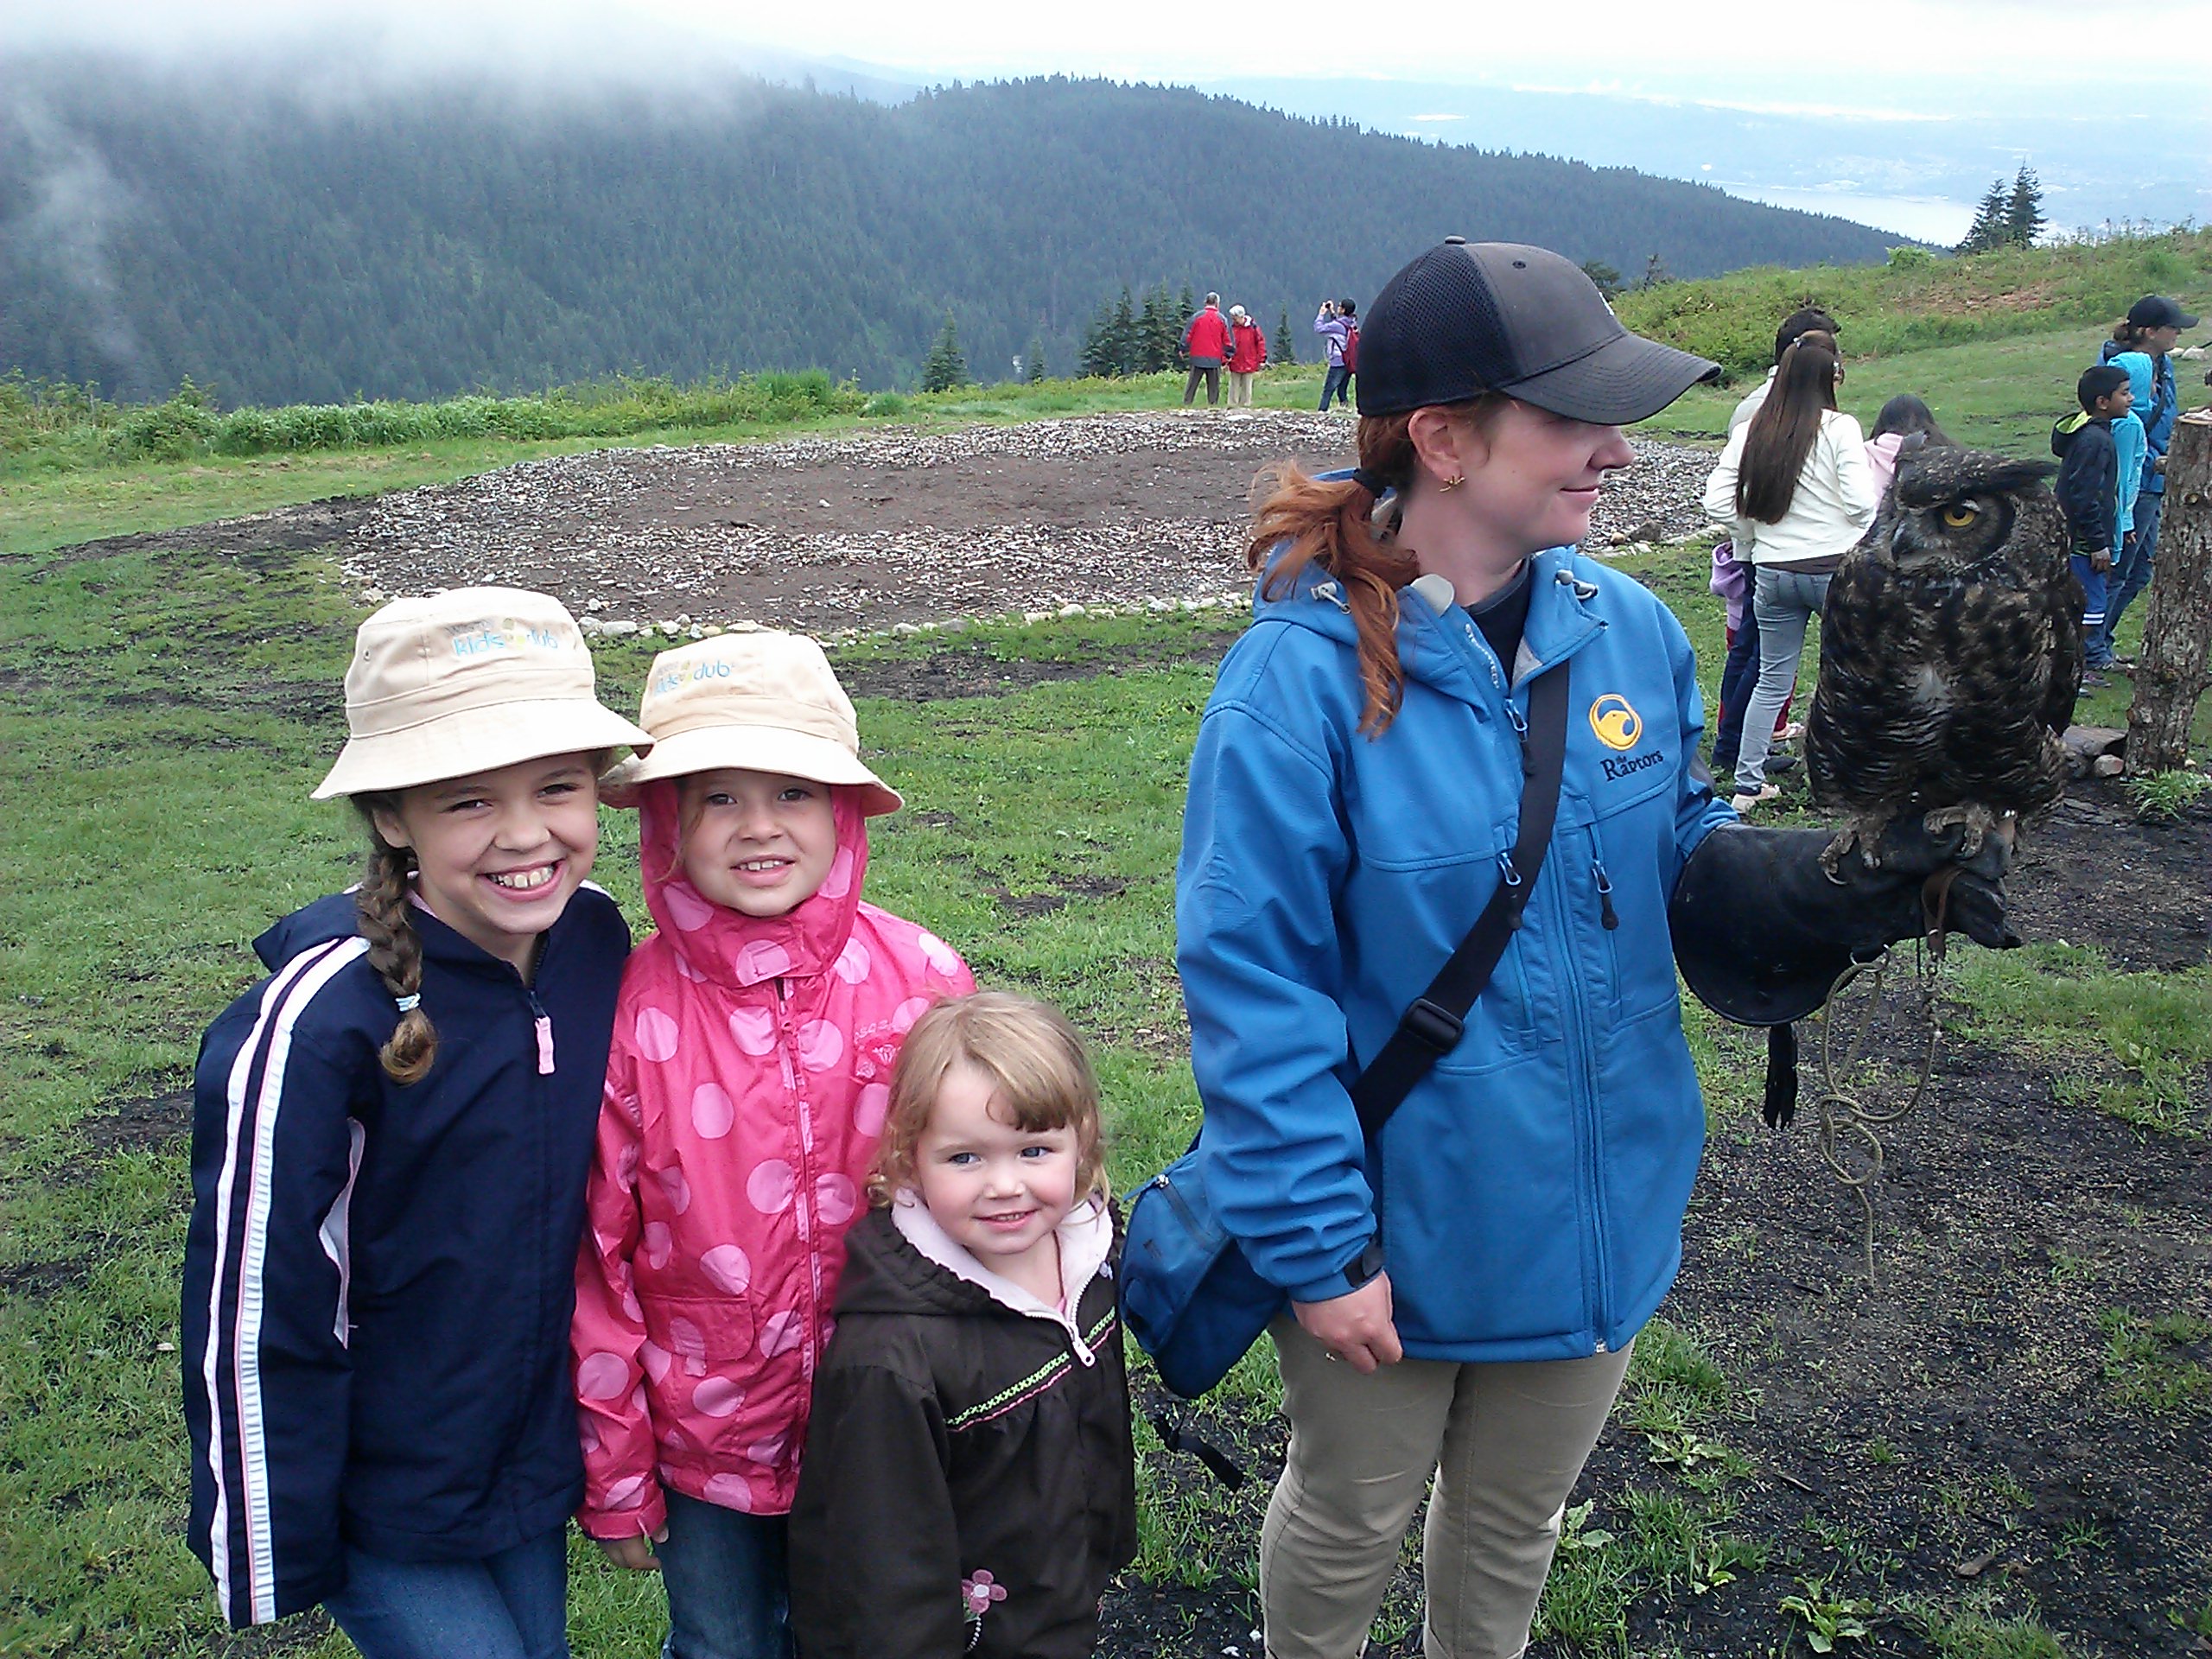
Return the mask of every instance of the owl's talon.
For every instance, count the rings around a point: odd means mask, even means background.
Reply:
[[[1957,857],[1961,862],[1974,858],[1980,851],[1986,837],[1999,829],[2000,818],[1987,807],[1969,803],[1929,811],[1923,819],[1923,828],[1932,836],[1949,828],[1960,828],[1961,835]]]

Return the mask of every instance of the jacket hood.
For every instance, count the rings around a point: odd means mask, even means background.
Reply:
[[[866,822],[857,791],[841,785],[831,789],[838,850],[820,889],[783,917],[751,918],[714,904],[697,893],[683,874],[677,856],[681,819],[677,781],[661,779],[641,786],[641,884],[653,921],[690,975],[726,987],[746,988],[774,979],[817,976],[836,964],[849,938],[859,907],[868,860]]]
[[[1067,1323],[1058,1313],[988,1269],[945,1233],[910,1192],[901,1192],[891,1209],[874,1211],[846,1236],[847,1259],[838,1299],[839,1316],[858,1313],[969,1317],[995,1306],[1007,1313]],[[1107,1205],[1094,1198],[1072,1209],[1058,1229],[1064,1289],[1071,1308],[1110,1255],[1114,1225]]]
[[[1557,547],[1531,554],[1529,606],[1519,653],[1506,668],[1513,683],[1572,653],[1596,632],[1601,625],[1588,607],[1600,590],[1577,566],[1580,556],[1572,547]],[[1441,612],[1409,588],[1402,590],[1396,643],[1405,676],[1463,701],[1487,700],[1491,658],[1471,627],[1449,630],[1442,625],[1458,607],[1447,601]],[[1309,563],[1278,597],[1268,597],[1273,565],[1255,587],[1254,620],[1287,622],[1320,633],[1357,650],[1357,632],[1341,582]]]
[[[2107,360],[2110,365],[2122,368],[2128,375],[2136,407],[2147,414],[2153,398],[2155,365],[2149,354],[2140,352],[2128,351],[2115,353]]]

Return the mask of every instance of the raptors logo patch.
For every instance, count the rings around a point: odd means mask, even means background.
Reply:
[[[1642,735],[1642,719],[1625,698],[1618,694],[1607,693],[1596,699],[1590,707],[1587,718],[1593,733],[1601,743],[1616,751],[1625,751],[1632,747]]]

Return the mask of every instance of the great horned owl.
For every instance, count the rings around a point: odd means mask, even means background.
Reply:
[[[1905,812],[1921,812],[1929,830],[1961,824],[1967,856],[2006,814],[2028,814],[2056,803],[2069,772],[2061,735],[2078,693],[2083,667],[2082,590],[2069,568],[2067,524],[2044,480],[2049,465],[1948,447],[1928,447],[1904,466],[1874,524],[1835,572],[1823,612],[1818,680],[1806,737],[1808,780],[1815,802],[1847,811],[1847,823],[1822,859],[1829,870],[1855,841],[1872,863],[1883,826]]]

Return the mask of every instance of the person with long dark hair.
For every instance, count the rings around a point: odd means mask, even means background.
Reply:
[[[1734,805],[1740,813],[1780,793],[1764,775],[1776,716],[1794,687],[1808,620],[1821,610],[1833,571],[1872,520],[1878,501],[1858,423],[1835,408],[1842,370],[1833,336],[1816,332],[1802,335],[1785,350],[1771,390],[1751,419],[1732,434],[1707,486],[1704,505],[1710,517],[1750,532],[1750,546],[1736,550],[1753,565],[1752,617],[1759,632],[1759,674],[1745,715],[1744,735],[1736,766]]]
[[[1887,845],[1878,870],[1852,859],[1832,883],[1818,865],[1827,831],[1747,828],[1715,798],[1697,756],[1704,724],[1694,656],[1681,625],[1647,588],[1578,550],[1606,475],[1635,462],[1620,425],[1657,413],[1714,365],[1626,332],[1578,267],[1545,249],[1452,238],[1400,270],[1370,308],[1358,381],[1357,468],[1319,479],[1286,467],[1259,512],[1248,556],[1258,580],[1253,625],[1226,657],[1198,728],[1177,880],[1178,950],[1204,1121],[1194,1156],[1211,1212],[1287,1306],[1271,1325],[1291,1441],[1259,1545],[1265,1649],[1274,1659],[1354,1659],[1424,1497],[1427,1652],[1496,1659],[1523,1653],[1568,1495],[1610,1410],[1636,1336],[1671,1287],[1706,1121],[1677,1000],[1676,963],[1700,997],[1748,1024],[1800,1017],[1853,954],[1920,929],[1920,887],[1942,850]],[[1440,971],[1499,899],[1516,923],[1460,1018],[1427,1000]],[[1430,1058],[1370,1135],[1353,1100],[1355,1079],[1414,1040]],[[1972,871],[1955,880],[1984,938],[2001,933],[2001,894]]]
[[[1873,476],[1877,499],[1884,496],[1893,481],[1901,460],[1927,446],[1954,447],[1955,442],[1941,428],[1925,401],[1912,394],[1901,393],[1888,399],[1880,409],[1866,443],[1866,457]]]

